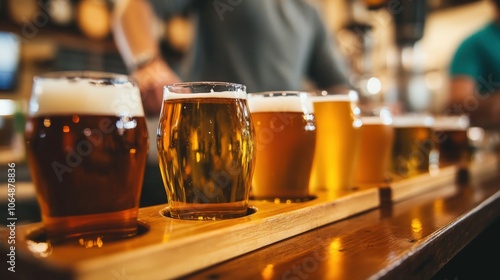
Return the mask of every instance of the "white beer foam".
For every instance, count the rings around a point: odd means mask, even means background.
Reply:
[[[139,89],[130,83],[112,85],[108,84],[104,85],[100,85],[92,83],[93,79],[83,78],[73,79],[44,78],[35,80],[28,110],[28,116],[51,115],[84,114],[91,115],[139,116],[144,116]]]
[[[465,130],[469,127],[470,123],[469,119],[467,116],[463,115],[461,116],[439,116],[435,117],[435,122],[433,126],[434,129],[447,130]]]
[[[163,99],[166,100],[179,99],[202,98],[221,98],[242,99],[246,99],[247,97],[246,91],[224,91],[218,92],[196,93],[176,93],[169,91],[166,88],[164,91],[164,95]]]
[[[391,119],[387,120],[388,119],[384,119],[379,116],[362,116],[361,119],[363,125],[388,125],[392,124],[392,123]]]
[[[432,127],[435,121],[434,117],[429,115],[397,115],[393,116],[393,125],[396,127]]]
[[[254,113],[259,112],[289,112],[314,113],[313,105],[311,101],[307,95],[300,95],[274,96],[270,97],[267,95],[254,94],[250,94],[247,101],[249,106],[250,112]]]
[[[358,102],[358,99],[357,94],[353,93],[349,93],[351,94],[335,94],[319,95],[311,96],[311,100],[314,102]]]

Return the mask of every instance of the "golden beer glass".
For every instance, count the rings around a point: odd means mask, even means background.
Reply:
[[[436,116],[434,125],[433,126],[433,139],[436,145],[436,147],[439,153],[439,165],[444,166],[456,164],[457,165],[465,166],[469,163],[471,156],[471,150],[467,133],[470,123],[468,116],[464,115],[454,116]]]
[[[363,187],[376,185],[380,185],[387,181],[389,177],[389,171],[391,159],[392,147],[394,139],[394,128],[392,124],[392,116],[389,110],[385,109],[370,110],[363,111],[361,117],[362,125],[360,128],[360,141],[357,164],[355,169],[354,182],[358,187]]]
[[[253,199],[260,199],[278,202],[296,202],[305,200],[309,198],[309,181],[315,148],[316,132],[313,107],[307,92],[263,92],[248,94],[248,101],[255,130],[256,156],[255,171],[253,177],[251,194]]]
[[[252,174],[254,167],[254,133],[247,102],[246,89],[244,85],[218,82],[195,82],[191,83],[182,83],[165,86],[163,103],[157,131],[157,144],[160,169],[167,194],[168,206],[166,214],[174,218],[193,220],[215,220],[240,217],[247,213]]]
[[[135,82],[126,76],[109,73],[89,72],[61,72],[42,75],[34,78],[32,95],[30,99],[25,134],[28,161],[36,191],[46,232],[49,239],[58,242],[75,238],[107,240],[135,235],[137,231],[137,217],[148,147],[148,135],[139,90]]]
[[[438,157],[432,137],[432,129],[434,122],[434,117],[423,114],[407,114],[403,115],[393,115],[393,125],[395,130],[395,134],[392,153],[391,166],[391,171],[396,178],[405,177],[409,177],[430,171],[433,167],[437,167],[438,163]]]
[[[358,96],[356,91],[351,91],[341,92],[336,94],[324,92],[315,94],[312,98],[316,123],[316,146],[315,154],[310,182],[310,187],[316,191],[330,191],[347,190],[353,188],[353,179],[357,156],[359,149],[359,142],[361,122],[359,117]]]

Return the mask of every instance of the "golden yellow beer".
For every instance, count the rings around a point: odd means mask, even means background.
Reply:
[[[247,213],[252,174],[254,167],[254,133],[247,104],[245,86],[236,84],[199,82],[201,83],[183,83],[165,86],[164,99],[157,132],[157,144],[160,168],[167,194],[169,215],[174,218],[196,220],[213,220],[240,217]]]
[[[334,191],[342,189],[350,189],[353,185],[354,170],[359,149],[359,141],[361,121],[359,118],[359,109],[357,105],[358,98],[356,91],[351,91],[347,94],[334,94],[318,95],[311,97],[314,107],[317,134],[316,139],[316,147],[315,154],[310,182],[310,187],[315,190],[323,190]]]
[[[399,115],[393,117],[393,123],[395,130],[395,135],[392,153],[391,168],[391,172],[397,177],[408,177],[427,172],[429,172],[429,168],[437,164],[435,146],[432,137],[432,126],[434,122],[434,118],[426,115]]]
[[[360,129],[360,145],[357,164],[355,170],[355,177],[354,181],[356,185],[361,186],[365,184],[377,184],[384,183],[388,178],[394,135],[394,128],[392,125],[392,118],[389,116],[365,116],[361,118],[363,124]]]
[[[295,92],[275,93],[270,92],[249,94],[248,101],[255,130],[256,158],[255,171],[253,177],[251,194],[254,199],[262,199],[274,201],[300,201],[309,198],[309,182],[314,154],[316,136],[314,115],[312,105],[308,99],[308,94]]]
[[[30,102],[25,134],[28,159],[46,232],[49,239],[56,242],[63,241],[73,238],[93,239],[98,238],[102,241],[136,234],[138,209],[148,149],[148,134],[139,92],[136,84],[125,76],[103,73],[62,72],[43,75],[35,78]]]
[[[435,122],[433,128],[433,138],[439,153],[439,162],[440,166],[444,166],[456,164],[463,165],[467,165],[470,160],[471,154],[467,132],[468,127],[469,129],[469,118],[465,115],[460,116],[440,116],[435,118]]]

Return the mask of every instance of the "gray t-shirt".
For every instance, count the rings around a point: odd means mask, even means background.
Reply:
[[[241,83],[247,86],[247,92],[282,90],[303,90],[304,81],[312,81],[317,88],[325,88],[336,85],[347,85],[347,64],[336,48],[332,38],[328,33],[316,9],[304,0],[150,0],[154,10],[160,18],[166,19],[174,15],[194,13],[196,21],[195,45],[190,50],[187,73],[181,73],[181,77],[186,81],[221,81]]]

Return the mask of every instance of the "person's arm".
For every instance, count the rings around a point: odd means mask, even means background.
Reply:
[[[118,1],[113,16],[113,32],[115,41],[119,51],[125,62],[131,75],[137,80],[141,91],[142,100],[146,115],[150,116],[159,114],[163,98],[163,85],[174,83],[181,81],[176,74],[167,64],[162,57],[159,48],[159,42],[155,30],[156,16],[151,6],[147,0],[125,0],[123,1]]]
[[[315,34],[314,39],[312,42],[311,54],[308,67],[308,76],[315,84],[317,88],[333,93],[338,92],[344,92],[354,87],[349,81],[350,69],[346,59],[338,48],[337,42],[335,38],[331,36],[318,12],[314,11],[313,17],[315,28]]]
[[[458,75],[451,78],[449,86],[449,100],[448,111],[453,114],[465,114],[469,115],[471,121],[471,125],[478,126],[488,129],[500,130],[500,91],[495,91],[485,95],[480,95],[476,92],[477,88],[476,82],[472,77],[465,75]]]

